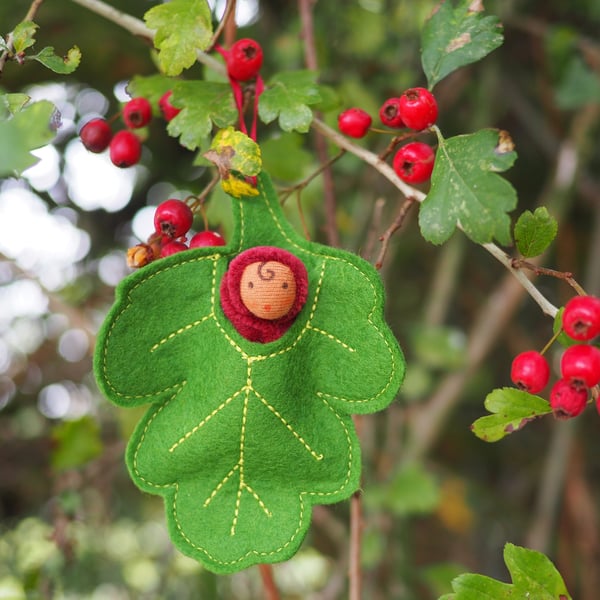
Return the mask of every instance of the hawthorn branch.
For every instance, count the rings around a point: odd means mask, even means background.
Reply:
[[[401,206],[397,216],[385,232],[379,238],[382,243],[380,251],[375,264],[375,268],[379,270],[382,266],[387,252],[392,235],[401,227],[410,209],[416,201],[413,197],[407,197]]]

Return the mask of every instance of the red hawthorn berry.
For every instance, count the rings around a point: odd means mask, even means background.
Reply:
[[[416,131],[420,131],[431,126],[436,122],[438,115],[438,108],[436,99],[431,92],[424,88],[416,87],[404,91],[399,100],[399,110],[401,119],[407,127]]]
[[[193,213],[189,206],[183,201],[176,199],[168,199],[159,205],[155,211],[154,220],[155,231],[168,240],[174,240],[185,235],[191,227],[193,220]]]
[[[114,165],[121,168],[126,168],[138,163],[141,156],[142,148],[140,139],[132,132],[128,130],[123,130],[116,133],[109,144],[109,150],[110,158]]]
[[[588,397],[588,392],[587,388],[579,389],[570,384],[567,380],[561,379],[554,384],[550,393],[550,405],[553,411],[554,416],[559,419],[566,419],[578,416],[584,409],[586,405]]]
[[[110,126],[106,120],[102,118],[94,118],[87,122],[81,129],[79,135],[82,142],[85,148],[94,153],[101,153],[108,147],[113,135]]]
[[[422,142],[411,142],[400,148],[395,155],[393,161],[393,168],[397,175],[404,181],[408,183],[423,183],[429,179],[433,170],[435,157],[434,151],[429,145]]]
[[[590,340],[600,334],[600,298],[592,296],[575,296],[568,301],[565,306],[562,318],[562,322],[563,328],[566,334],[573,339],[583,341]]]
[[[248,38],[237,40],[232,46],[226,56],[226,64],[228,73],[231,78],[240,81],[247,81],[257,76],[262,65],[263,59],[263,51],[260,45],[255,40]]]
[[[190,243],[190,248],[205,247],[218,246],[222,246],[226,245],[225,239],[218,233],[213,231],[202,231],[197,233],[191,238]]]
[[[405,125],[400,114],[400,97],[393,97],[387,99],[380,108],[379,113],[380,119],[383,125],[393,128],[403,128]]]
[[[570,347],[566,349],[561,358],[560,366],[562,377],[575,387],[593,387],[600,382],[600,349],[594,346],[585,344],[578,344]]]
[[[550,376],[550,369],[546,358],[537,351],[526,351],[517,355],[513,360],[511,367],[511,380],[517,387],[532,394],[536,394],[543,390],[548,383]]]
[[[366,135],[372,123],[372,117],[365,111],[359,108],[354,107],[343,111],[338,117],[338,127],[341,133],[350,137],[357,138],[361,138]]]
[[[152,115],[152,108],[150,103],[146,98],[140,97],[132,99],[125,104],[122,110],[123,119],[127,127],[134,129],[143,127],[150,122]]]
[[[171,104],[170,99],[172,95],[172,90],[167,90],[161,97],[158,103],[159,108],[165,120],[169,122],[177,116],[181,110]]]
[[[174,240],[168,242],[162,246],[161,252],[160,256],[164,258],[171,255],[188,249],[188,246],[183,242]]]

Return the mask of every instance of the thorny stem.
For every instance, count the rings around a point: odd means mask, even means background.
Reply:
[[[565,272],[538,266],[526,260],[516,258],[511,261],[511,265],[514,269],[525,268],[531,270],[537,275],[542,275],[551,276],[566,281],[576,291],[578,295],[584,296],[587,295],[585,291],[573,277],[573,274],[569,272]]]

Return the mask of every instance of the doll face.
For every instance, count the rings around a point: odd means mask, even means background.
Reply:
[[[294,275],[291,269],[282,263],[275,261],[265,261],[250,263],[243,271],[240,282],[240,297],[246,308],[254,315],[262,319],[275,320],[285,316],[293,306],[296,296],[296,283]]]

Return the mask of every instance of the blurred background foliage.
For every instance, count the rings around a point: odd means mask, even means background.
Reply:
[[[172,549],[165,530],[160,499],[139,494],[128,478],[122,461],[126,438],[140,415],[112,407],[99,396],[90,371],[95,333],[112,301],[115,284],[127,274],[124,251],[150,232],[149,215],[161,200],[200,192],[212,176],[165,132],[165,123],[156,118],[149,127],[141,165],[120,172],[103,156],[89,156],[76,137],[79,124],[92,114],[117,115],[130,77],[157,71],[148,44],[69,0],[42,3],[37,16],[39,46],[53,45],[60,55],[76,43],[84,56],[75,74],[60,79],[36,63],[7,64],[0,80],[1,90],[52,100],[61,111],[62,125],[53,144],[38,151],[42,161],[19,179],[0,180],[0,597],[5,598],[141,599],[162,598],[250,599],[263,597],[257,570],[216,577]],[[573,598],[595,600],[600,586],[600,454],[596,451],[600,419],[591,407],[575,422],[540,421],[494,445],[475,439],[468,426],[484,413],[483,400],[490,389],[508,384],[510,359],[521,350],[542,347],[551,335],[552,323],[488,254],[457,233],[443,248],[429,245],[419,236],[415,209],[393,239],[381,272],[388,292],[387,317],[409,359],[408,377],[397,401],[385,413],[360,419],[364,468],[364,584],[366,599],[431,599],[449,591],[451,578],[466,569],[505,579],[501,548],[507,540],[547,552],[564,576]],[[454,73],[436,87],[442,130],[447,137],[491,126],[509,130],[520,158],[507,176],[520,194],[518,213],[544,203],[559,221],[559,235],[543,264],[572,273],[589,293],[600,295],[600,153],[596,142],[600,127],[600,4],[595,0],[487,0],[485,9],[503,19],[506,44],[481,62]],[[382,101],[408,87],[425,84],[419,60],[419,29],[436,2],[432,0],[355,0],[314,3],[314,24],[321,81],[334,89],[323,118],[333,125],[340,109],[358,105],[376,115]],[[385,180],[354,156],[346,155],[333,166],[340,245],[374,260],[380,248],[378,238],[395,218],[403,200]],[[319,507],[305,546],[292,561],[274,567],[283,598],[335,599],[345,597],[348,544],[348,506]],[[239,37],[255,37],[265,49],[265,76],[305,66],[298,6],[291,0],[239,0]],[[283,134],[273,125],[258,130],[267,168],[282,188],[299,181],[318,168],[313,135]],[[303,191],[301,202],[312,238],[326,242],[322,181],[319,177]],[[27,12],[29,0],[4,0],[0,5],[0,33],[5,36]],[[564,304],[573,291],[556,279],[538,279],[539,288],[556,305]],[[210,225],[227,233],[227,201],[218,192],[210,199]],[[145,0],[110,3],[140,18],[154,2]],[[373,133],[360,143],[379,153],[387,145],[387,138]],[[291,220],[300,223],[296,202],[287,200]],[[203,67],[195,66],[186,76],[201,77]]]

